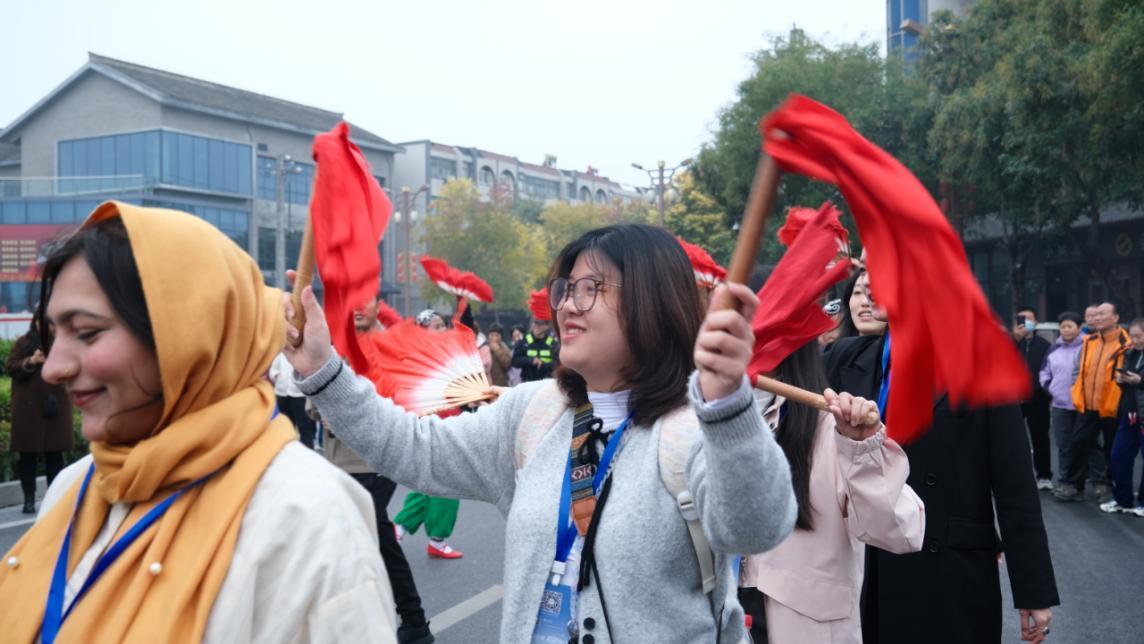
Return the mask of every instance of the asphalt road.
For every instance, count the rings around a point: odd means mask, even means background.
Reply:
[[[1140,609],[1140,599],[1144,594],[1144,519],[1126,515],[1111,516],[1099,511],[1094,502],[1064,504],[1055,501],[1045,492],[1041,497],[1062,605],[1055,608],[1050,642],[1068,643],[1139,644],[1144,640],[1144,613]],[[464,644],[496,642],[499,636],[501,582],[504,557],[503,538],[504,523],[498,511],[489,504],[462,501],[456,533],[449,543],[466,554],[463,559],[447,561],[427,558],[425,551],[427,540],[423,534],[407,536],[403,543],[422,596],[424,605],[440,644]],[[30,525],[18,506],[0,509],[0,550],[7,551]],[[1004,643],[1020,643],[1016,611],[1012,609],[1006,574],[1002,571],[1005,615]],[[399,509],[405,492],[400,488],[390,505],[391,517]]]

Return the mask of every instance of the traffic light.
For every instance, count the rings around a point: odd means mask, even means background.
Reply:
[[[399,252],[396,259],[397,267],[397,274],[396,279],[397,283],[405,283],[407,272],[406,252]]]

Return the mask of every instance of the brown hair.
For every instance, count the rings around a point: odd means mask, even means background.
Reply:
[[[591,230],[564,247],[553,266],[551,278],[568,277],[581,253],[588,253],[610,261],[618,270],[621,283],[618,316],[633,359],[618,375],[631,390],[630,404],[634,424],[648,426],[663,415],[685,403],[688,379],[694,368],[694,343],[704,316],[690,263],[680,244],[664,230],[646,225],[620,224]],[[561,365],[554,376],[574,406],[587,402],[586,384],[580,374]],[[560,333],[554,310],[552,316],[558,338]]]

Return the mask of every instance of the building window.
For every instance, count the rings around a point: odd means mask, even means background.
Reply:
[[[543,179],[521,174],[521,182],[523,190],[527,195],[533,198],[543,200],[560,199],[560,182]]]
[[[607,196],[601,188],[596,191],[596,202],[602,204],[607,202]]]
[[[387,181],[385,177],[377,175],[373,176],[377,182],[382,189],[386,189],[387,185]]]
[[[480,170],[480,179],[479,183],[482,185],[493,185],[495,182],[495,174],[489,166],[482,166]]]
[[[258,229],[258,264],[261,271],[273,282],[276,268],[276,239],[277,229],[272,227],[260,227]],[[285,240],[286,268],[296,267],[300,253],[302,236],[302,231],[285,231]]]
[[[284,175],[283,198],[285,202],[304,205],[308,204],[313,177],[313,164],[291,161],[284,165]],[[269,201],[277,201],[277,178],[278,158],[259,155],[258,160],[258,180],[257,195],[258,199]]]
[[[592,196],[591,192],[587,186],[581,187],[579,200],[585,202],[592,202]]]
[[[190,203],[150,200],[145,200],[142,205],[177,210],[195,215],[203,219],[217,228],[244,250],[249,251],[249,235],[250,213],[246,211]]]
[[[456,176],[456,163],[452,160],[432,157],[429,163],[429,174],[431,179],[438,179],[446,181]]]
[[[566,186],[566,191],[567,199],[572,200],[576,200],[576,194],[575,185],[572,183],[568,183]]]
[[[504,186],[505,185],[514,195],[516,191],[516,182],[514,177],[512,173],[506,170],[501,173],[501,180]]]
[[[473,162],[469,161],[465,161],[463,164],[463,177],[470,179],[475,179],[474,172],[474,166]]]
[[[175,132],[161,131],[161,165],[160,180],[165,184],[223,193],[247,195],[252,193],[251,146]]]
[[[57,176],[61,178],[58,183],[58,192],[63,193],[101,191],[124,188],[129,183],[140,185],[140,178],[145,182],[154,182],[160,178],[160,131],[152,131],[92,138],[60,141],[57,145]],[[123,179],[127,176],[136,177],[128,182]]]

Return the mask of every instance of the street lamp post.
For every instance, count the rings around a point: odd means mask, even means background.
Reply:
[[[284,204],[285,179],[287,174],[298,174],[302,172],[302,168],[296,164],[290,155],[280,155],[277,159],[276,170],[276,210],[275,261],[275,274],[278,288],[286,289],[286,254],[285,250],[286,226],[286,214]]]
[[[657,169],[649,170],[637,163],[631,163],[632,167],[648,173],[649,177],[652,181],[652,186],[656,191],[658,206],[659,226],[666,229],[665,216],[665,194],[666,188],[677,171],[691,164],[693,159],[687,158],[674,167],[667,167],[665,161],[661,160],[657,161]]]
[[[404,315],[407,319],[411,314],[411,282],[416,268],[411,256],[411,226],[416,215],[412,208],[413,202],[420,193],[428,193],[429,185],[423,185],[415,191],[411,191],[408,186],[402,186],[401,191],[402,195],[401,206],[397,214],[398,220],[402,225],[404,245],[404,253],[399,261],[405,262],[405,279],[403,285],[403,301]],[[400,267],[397,273],[401,273]]]

